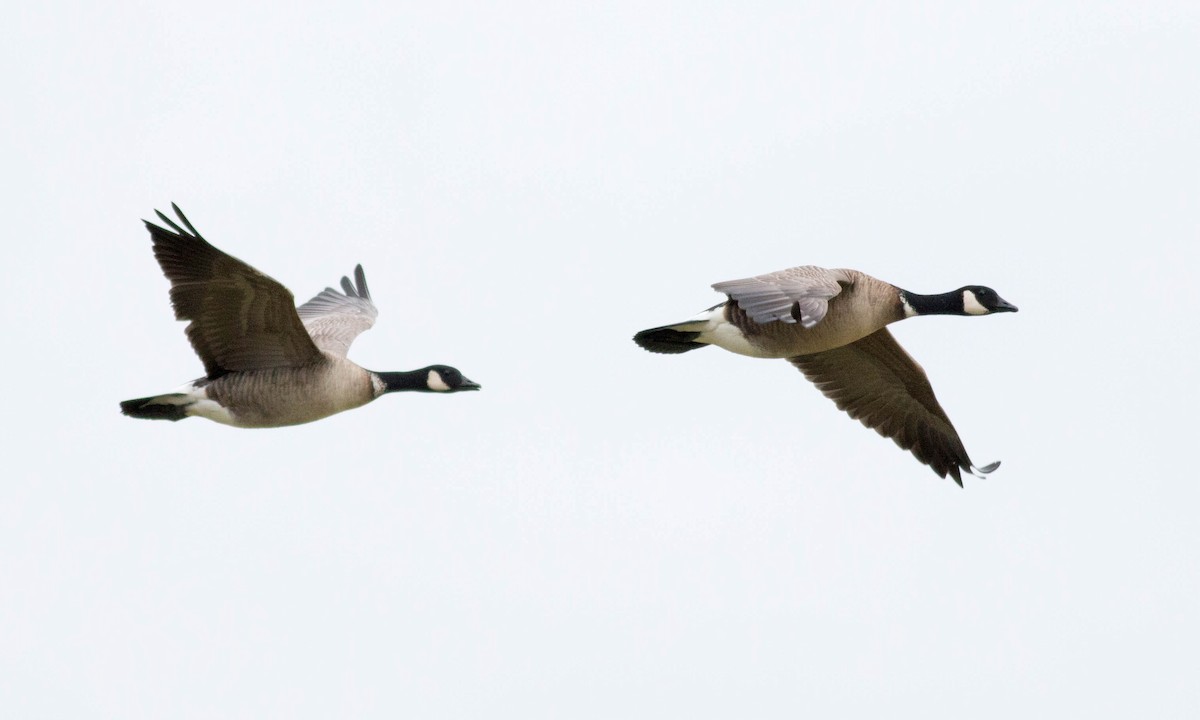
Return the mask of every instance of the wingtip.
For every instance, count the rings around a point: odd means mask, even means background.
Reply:
[[[187,229],[186,231],[176,222],[159,210],[155,208],[155,213],[159,219],[178,235],[188,236],[189,231],[194,238],[203,239],[180,209],[176,203],[172,202],[171,207],[174,211],[180,220]],[[148,221],[144,221],[149,229],[153,230],[162,228]]]
[[[197,238],[203,238],[194,227],[176,203],[172,202],[171,204],[172,208],[187,229]]]
[[[964,465],[951,467],[946,473],[961,489],[964,485],[961,475],[961,471],[965,470],[970,475],[980,479],[985,479],[1001,465],[1000,461],[996,461],[981,467],[969,463]]]
[[[366,299],[370,299],[370,295],[365,276],[365,272],[361,263],[356,265],[354,273],[357,287],[361,296]]]
[[[353,283],[348,276],[342,276],[340,283],[345,295],[349,297],[357,297],[369,300],[371,299],[365,278],[365,274],[361,264],[355,266],[354,275]]]
[[[962,468],[975,477],[981,479],[985,479],[1001,465],[1000,461],[996,461],[981,467],[968,464]],[[962,482],[958,478],[958,474],[954,472],[956,480],[961,488]]]

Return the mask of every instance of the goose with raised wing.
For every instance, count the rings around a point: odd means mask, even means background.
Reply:
[[[856,270],[802,266],[763,275],[713,284],[713,289],[727,295],[727,300],[687,321],[641,331],[633,340],[649,352],[675,354],[713,345],[750,357],[787,359],[841,409],[911,453],[941,477],[951,476],[961,487],[963,470],[982,477],[999,467],[999,461],[979,468],[972,463],[954,426],[938,402],[923,368],[894,340],[886,325],[918,315],[985,315],[1018,310],[988,287],[973,285],[934,295],[916,294]]]
[[[171,204],[182,226],[156,210],[166,228],[146,221],[153,243],[154,255],[171,284],[170,296],[177,320],[187,320],[186,335],[205,368],[205,376],[169,393],[120,402],[121,411],[130,417],[176,421],[195,416],[238,427],[263,428],[303,424],[361,406],[391,392],[408,391],[448,393],[481,389],[452,366],[435,365],[404,372],[377,372],[364,369],[346,358],[348,349],[357,336],[374,325],[378,312],[372,301],[361,264],[355,268],[353,284],[347,276],[341,279],[342,292],[327,288],[297,309],[292,293],[275,280],[213,246],[200,235],[176,205]]]

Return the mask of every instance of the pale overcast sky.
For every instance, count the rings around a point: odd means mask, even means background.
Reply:
[[[5,481],[0,484],[0,714],[7,718],[849,718],[1182,717],[1200,713],[1196,443],[1200,353],[1200,6],[1193,2],[661,3],[623,3],[39,3],[10,8],[0,30],[5,237]],[[485,388],[471,395],[401,395],[304,427],[248,432],[206,422],[150,423],[120,416],[118,401],[168,390],[203,373],[172,311],[141,220],[176,201],[211,242],[285,283],[302,301],[363,263],[381,316],[350,357],[379,371],[452,363]],[[1022,309],[1017,315],[907,320],[893,332],[922,365],[976,463],[1004,461],[993,477],[959,488],[838,411],[789,365],[710,350],[674,357],[650,355],[629,341],[636,330],[682,319],[721,300],[709,284],[802,264],[857,268],[920,293],[985,283]]]

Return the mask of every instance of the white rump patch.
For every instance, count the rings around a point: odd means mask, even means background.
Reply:
[[[969,315],[983,315],[988,314],[991,312],[979,302],[972,290],[963,290],[963,308],[965,313]]]
[[[754,357],[775,357],[763,353],[749,342],[741,331],[725,319],[725,303],[704,311],[686,321],[668,327],[683,332],[698,332],[699,336],[695,338],[695,342],[710,344],[738,354]]]
[[[202,387],[197,388],[194,383],[184,387],[190,387],[190,392],[187,393],[189,401],[186,411],[189,416],[202,417],[223,424],[233,426],[240,426],[229,411],[229,410],[214,400],[208,398],[206,388]]]
[[[696,340],[718,346],[728,351],[745,356],[761,358],[774,358],[779,357],[766,352],[751,343],[742,332],[742,331],[732,324],[723,320],[716,323],[700,335]]]
[[[447,385],[439,373],[435,370],[429,370],[427,378],[427,386],[430,390],[443,392],[451,390],[450,386]]]
[[[200,399],[188,406],[187,411],[187,415],[202,417],[223,424],[234,426],[239,426],[239,425],[228,410],[215,401],[208,399]]]
[[[718,322],[723,322],[724,306],[723,303],[712,308],[706,310],[681,323],[669,326],[682,331],[701,331],[711,323]],[[690,328],[685,328],[686,325],[699,325],[699,327]]]

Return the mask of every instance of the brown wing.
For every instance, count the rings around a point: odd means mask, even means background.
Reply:
[[[904,350],[887,330],[883,328],[849,345],[819,353],[789,358],[818,389],[852,417],[894,441],[943,478],[948,474],[961,486],[961,470],[986,474],[995,469],[999,462],[979,469],[974,467],[953,425],[937,401],[924,371]]]
[[[145,221],[152,238],[154,254],[171,285],[170,296],[177,320],[190,320],[185,332],[211,380],[228,372],[307,364],[320,358],[320,353],[297,315],[293,295],[281,284],[245,263],[213,247],[200,236],[176,205],[171,204],[186,230],[157,210],[158,216],[171,230]]]

